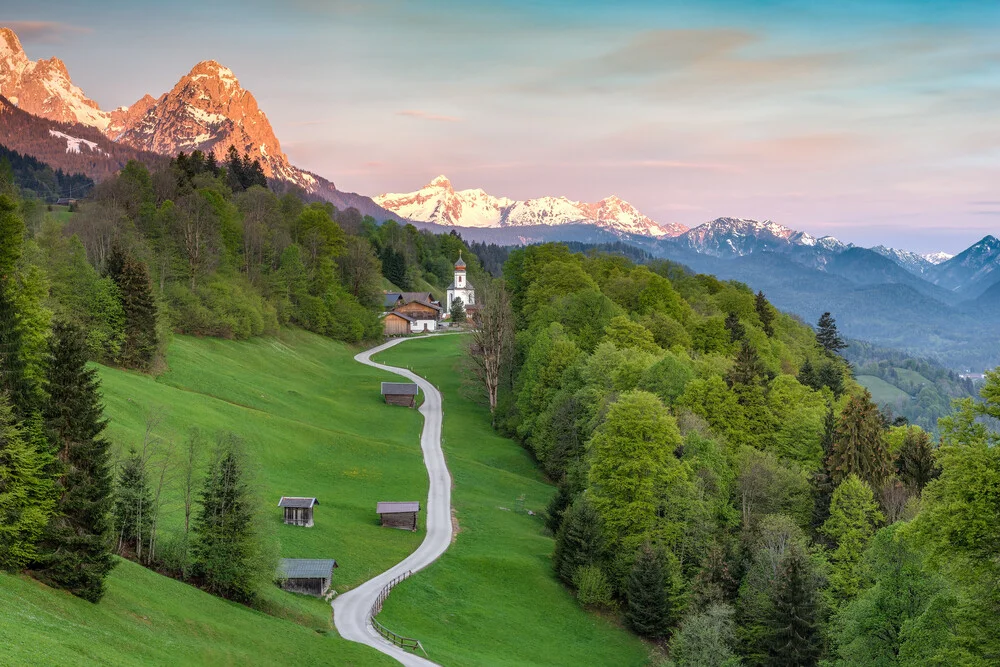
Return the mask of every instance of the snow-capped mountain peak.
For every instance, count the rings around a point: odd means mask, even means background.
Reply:
[[[945,252],[939,251],[922,255],[924,259],[934,265],[940,264],[951,259],[955,255]]]
[[[914,252],[887,247],[883,245],[879,245],[871,248],[871,250],[893,261],[905,269],[917,275],[921,275],[927,271],[932,265],[924,256]]]
[[[815,237],[805,232],[800,232],[770,220],[759,221],[745,218],[721,217],[695,227],[676,238],[678,242],[700,253],[721,257],[744,256],[760,251],[777,250],[795,246],[821,249],[838,252],[848,247],[832,236]]]
[[[546,196],[518,201],[491,195],[480,189],[455,191],[448,177],[442,175],[435,178],[418,191],[407,193],[386,193],[373,198],[379,205],[407,219],[449,226],[487,228],[540,226],[554,226],[570,224],[584,224],[602,228],[620,236],[632,234],[656,238],[674,236],[687,230],[682,225],[660,225],[644,215],[627,202],[614,195],[593,203],[573,201],[564,196]]]

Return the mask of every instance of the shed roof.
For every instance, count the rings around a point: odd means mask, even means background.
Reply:
[[[332,570],[338,566],[335,560],[331,559],[280,559],[277,570],[278,577],[289,579],[316,578],[328,579],[332,578]]]
[[[386,317],[393,316],[398,317],[408,322],[414,321],[414,318],[404,313],[399,312],[395,311],[391,311],[386,314]]]
[[[399,513],[418,512],[420,508],[420,503],[416,501],[410,502],[377,502],[377,514],[386,514]]]
[[[282,496],[277,507],[300,508],[309,508],[319,504],[318,500],[315,498],[299,497],[286,497]]]
[[[406,383],[382,382],[381,385],[381,395],[418,395],[418,388],[416,384]]]

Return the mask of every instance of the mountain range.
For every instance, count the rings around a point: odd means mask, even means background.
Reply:
[[[296,187],[312,197],[328,200],[341,208],[355,207],[363,214],[386,220],[397,216],[380,208],[368,197],[339,191],[331,181],[290,164],[264,112],[260,109],[252,93],[244,89],[230,69],[212,60],[197,63],[172,89],[155,98],[147,94],[129,106],[105,111],[72,82],[65,63],[58,58],[30,61],[14,31],[0,27],[0,95],[4,99],[3,108],[15,107],[37,119],[59,123],[51,129],[67,137],[66,152],[88,156],[82,172],[98,180],[124,166],[121,157],[140,158],[144,154],[173,156],[180,152],[212,152],[222,162],[230,146],[259,160],[266,176],[286,186]],[[10,148],[33,155],[37,152],[13,131],[11,118],[0,118],[1,141]],[[133,151],[111,151],[95,132],[113,144]],[[37,136],[45,135],[46,126],[36,123],[32,133]],[[60,160],[45,160],[57,168],[72,168]],[[16,123],[22,128],[28,123],[21,117]]]
[[[481,189],[458,190],[442,175],[412,193],[383,193],[373,198],[338,190],[332,182],[291,164],[263,110],[230,69],[213,60],[199,62],[170,89],[156,97],[146,94],[131,105],[105,111],[72,82],[66,64],[57,58],[30,61],[13,31],[0,27],[0,144],[69,172],[81,172],[98,181],[109,176],[133,158],[154,166],[179,153],[200,150],[223,158],[231,145],[259,160],[274,189],[297,189],[308,198],[328,200],[342,210],[351,207],[380,221],[393,219],[437,232],[460,230],[465,239],[511,245],[550,241],[625,242],[658,257],[681,262],[694,270],[740,281],[765,292],[774,304],[813,322],[824,311],[833,311],[846,335],[934,357],[954,368],[980,368],[1000,363],[994,330],[1000,325],[1000,240],[989,235],[953,258],[943,252],[924,255],[880,245],[867,250],[829,236],[817,237],[774,222],[732,217],[717,218],[689,229],[679,223],[656,221],[616,195],[590,203],[553,195],[521,200],[490,194]]]

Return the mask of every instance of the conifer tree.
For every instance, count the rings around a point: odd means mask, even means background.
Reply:
[[[670,611],[668,595],[665,585],[665,574],[661,554],[646,542],[639,550],[627,582],[626,595],[627,606],[625,615],[629,626],[638,634],[646,638],[655,639],[665,636],[668,630]]]
[[[807,357],[800,368],[797,378],[798,382],[804,386],[809,387],[815,390],[819,390],[822,386],[819,380],[817,372],[811,360]]]
[[[837,422],[833,444],[833,450],[828,460],[831,475],[835,483],[839,483],[851,474],[855,474],[873,489],[880,489],[891,472],[891,457],[885,444],[882,417],[878,408],[872,401],[871,395],[866,389],[862,394],[853,396],[847,402]]]
[[[562,523],[557,533],[553,564],[557,574],[566,584],[572,584],[579,568],[598,563],[603,555],[604,543],[600,518],[585,496],[580,496],[564,513]]]
[[[775,316],[773,308],[768,301],[762,291],[759,291],[755,298],[755,309],[762,326],[763,330],[768,337],[774,337],[773,323]]]
[[[937,465],[934,457],[931,440],[928,434],[918,427],[910,427],[906,433],[895,463],[896,470],[899,477],[904,483],[920,495],[926,485],[940,474],[940,469]]]
[[[735,313],[729,313],[726,318],[724,324],[730,335],[730,342],[735,343],[744,340],[746,335],[746,331],[737,314]]]
[[[831,390],[837,399],[843,394],[844,388],[844,381],[843,372],[840,365],[837,361],[829,361],[821,366],[817,374],[817,384],[816,389],[820,389],[825,386]]]
[[[119,471],[114,500],[114,530],[117,541],[117,552],[123,556],[133,556],[140,562],[144,562],[144,546],[148,543],[155,520],[154,505],[146,471],[146,463],[140,454],[133,448],[122,463]]]
[[[51,480],[46,471],[47,458],[44,450],[39,451],[30,433],[23,433],[15,423],[13,412],[5,396],[0,393],[0,569],[15,571],[22,569],[34,560],[37,552],[36,545],[44,530],[55,503],[54,491]]]
[[[39,549],[38,575],[44,581],[93,602],[99,601],[104,592],[104,579],[113,567],[111,536],[112,481],[109,444],[101,435],[106,427],[96,371],[87,367],[86,348],[82,333],[73,326],[60,323],[55,325],[51,345],[51,358],[47,381],[49,396],[44,413],[47,429],[58,460],[59,476],[57,480],[58,502]]]
[[[736,355],[733,366],[726,377],[730,387],[741,386],[750,387],[759,385],[765,376],[766,370],[756,350],[748,342],[743,341]]]
[[[125,320],[125,336],[118,360],[124,367],[143,369],[148,368],[154,358],[157,347],[157,333],[156,329],[157,311],[146,265],[132,256],[116,248],[108,259],[107,272],[119,288]]]
[[[451,321],[454,323],[466,323],[466,312],[463,300],[456,297],[452,302],[450,306]]]
[[[256,508],[249,484],[247,465],[241,442],[234,435],[224,437],[209,468],[200,500],[201,506],[193,527],[196,536],[193,547],[193,572],[209,592],[241,602],[249,602],[256,599],[260,577],[260,547],[255,521]]]
[[[807,667],[817,664],[821,650],[817,611],[816,586],[806,558],[798,548],[793,547],[782,557],[779,573],[771,593],[772,605],[767,622],[769,633],[767,645],[768,651],[768,665],[775,667]]]
[[[832,403],[828,403],[826,415],[824,422],[824,431],[821,440],[821,446],[823,454],[823,462],[821,468],[814,474],[812,479],[814,494],[814,507],[812,525],[813,529],[818,530],[829,517],[830,504],[835,486],[830,468],[830,458],[832,454],[836,427],[836,419]]]
[[[816,335],[817,341],[826,352],[831,355],[838,354],[841,350],[845,349],[847,345],[840,336],[837,329],[836,323],[830,312],[826,312],[819,318]]]

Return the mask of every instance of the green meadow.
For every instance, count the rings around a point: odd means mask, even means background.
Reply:
[[[379,362],[411,368],[435,384],[443,395],[443,445],[454,483],[452,501],[460,531],[451,547],[438,562],[396,587],[378,619],[395,632],[419,639],[433,660],[444,665],[642,665],[648,662],[649,649],[642,641],[601,617],[582,610],[569,591],[554,578],[549,560],[554,540],[545,533],[541,514],[556,489],[543,479],[526,451],[514,442],[496,434],[490,426],[488,409],[469,399],[459,370],[465,340],[461,335],[410,340],[377,356]],[[536,515],[512,511],[519,496],[525,496],[524,507]]]
[[[268,510],[267,526],[279,541],[281,557],[335,558],[334,587],[347,590],[402,559],[418,545],[424,534],[380,528],[374,512],[377,500],[425,499],[428,483],[418,443],[422,419],[416,411],[383,405],[378,382],[396,377],[356,363],[348,347],[302,331],[285,331],[279,337],[242,342],[176,337],[169,348],[168,371],[156,377],[99,367],[109,425],[107,435],[119,452],[141,446],[148,423],[154,423],[153,473],[158,480],[160,461],[167,460],[160,525],[162,548],[183,525],[180,459],[188,431],[194,426],[206,439],[199,456],[199,469],[207,463],[216,434],[232,431],[244,439],[255,466],[256,487]],[[111,573],[107,598],[95,606],[20,577],[0,577],[0,664],[108,664],[392,664],[372,650],[340,640],[332,629],[330,605],[322,600],[269,589],[261,605],[271,616],[217,599],[184,584],[124,562]],[[312,529],[284,526],[277,503],[281,495],[316,496],[320,502]]]

